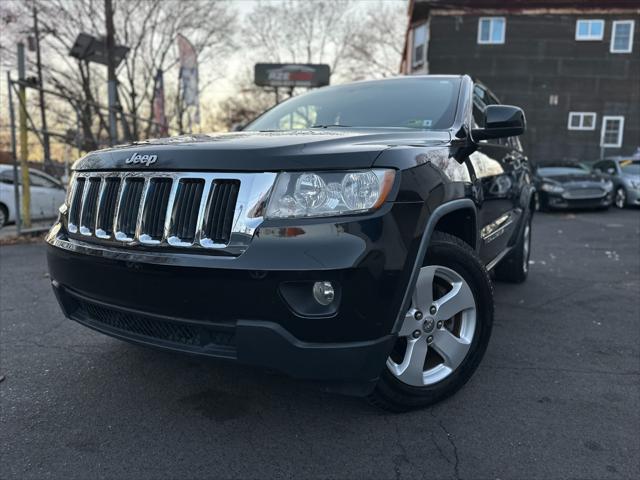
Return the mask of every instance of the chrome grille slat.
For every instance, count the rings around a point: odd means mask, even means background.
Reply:
[[[156,172],[122,171],[118,172],[76,172],[68,200],[69,213],[68,228],[71,237],[77,234],[82,241],[130,247],[141,245],[151,248],[164,248],[171,247],[209,250],[235,256],[245,251],[256,229],[263,220],[261,215],[276,177],[275,172],[256,173]]]
[[[76,179],[74,185],[72,198],[69,215],[69,231],[73,233],[78,231],[80,222],[82,206],[82,202],[84,195],[84,189],[86,181],[86,178],[81,177]]]
[[[167,178],[152,178],[150,180],[144,208],[142,221],[140,223],[141,233],[139,237],[140,241],[144,243],[156,244],[162,241],[164,230],[164,224],[167,207],[171,190],[171,179]]]
[[[80,222],[80,233],[83,235],[92,235],[95,230],[95,222],[97,210],[97,201],[102,181],[102,179],[98,177],[93,177],[89,179],[89,185],[87,189],[85,182],[85,192]]]
[[[98,209],[98,216],[96,232],[96,236],[100,238],[107,239],[113,235],[116,210],[120,192],[121,182],[121,178],[117,177],[107,177],[103,183],[103,188]]]
[[[203,226],[203,234],[204,242],[211,242],[211,244],[224,244],[228,242],[232,227],[234,215],[231,213],[236,204],[239,186],[239,182],[235,180],[214,180],[209,199],[206,220]]]
[[[184,244],[193,244],[196,235],[198,215],[202,199],[202,194],[204,183],[204,179],[197,179],[188,178],[180,180],[179,183],[171,221],[170,236],[168,240],[170,244],[188,246]]]
[[[140,197],[140,201],[138,205],[138,210],[136,214],[135,233],[135,239],[139,239],[142,234],[142,218],[149,190],[150,184],[150,179],[145,177]]]
[[[145,178],[135,177],[125,179],[122,195],[120,201],[119,211],[116,222],[117,226],[116,239],[122,241],[130,241],[135,238],[137,227],[137,222],[139,215],[140,205],[142,201],[142,195],[145,183]]]

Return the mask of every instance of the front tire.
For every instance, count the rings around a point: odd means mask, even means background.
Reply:
[[[625,188],[621,186],[617,188],[615,192],[614,203],[617,208],[621,209],[625,208],[627,201],[627,196]]]
[[[491,333],[493,318],[493,288],[486,269],[472,248],[457,237],[435,231],[412,295],[412,304],[404,319],[398,334],[398,339],[375,389],[368,399],[374,404],[389,411],[399,412],[426,407],[447,398],[461,388],[470,378],[479,364],[486,350]]]
[[[8,221],[8,211],[6,207],[4,205],[0,204],[0,229],[5,226]]]

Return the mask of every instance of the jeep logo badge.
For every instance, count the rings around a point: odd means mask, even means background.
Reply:
[[[137,153],[133,153],[130,157],[125,160],[125,164],[142,164],[148,167],[153,164],[157,161],[157,155],[150,155],[146,154],[142,155]]]

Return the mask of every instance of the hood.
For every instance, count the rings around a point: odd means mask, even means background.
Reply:
[[[233,171],[261,171],[370,168],[379,154],[389,147],[401,145],[432,146],[447,145],[451,139],[448,131],[416,131],[404,129],[350,129],[333,129],[268,132],[238,132],[222,134],[193,135],[152,140],[96,151],[88,154],[74,164],[74,170],[86,170]]]
[[[640,183],[640,175],[632,174],[623,172],[621,175],[621,176],[623,179],[635,182]]]

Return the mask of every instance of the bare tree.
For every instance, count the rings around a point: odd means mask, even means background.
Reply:
[[[316,0],[307,2],[287,0],[280,3],[260,2],[243,21],[242,36],[247,53],[244,60],[258,62],[291,63],[326,63],[331,67],[331,83],[389,76],[397,74],[400,61],[407,19],[405,2],[361,2],[350,0]],[[273,104],[273,96],[252,85],[252,74],[247,70],[246,74],[237,76],[237,92],[220,103],[220,119],[229,128],[240,123],[245,123]]]
[[[234,16],[228,2],[198,0],[194,1],[160,0],[120,1],[122,6],[117,13],[117,19],[122,27],[118,32],[118,37],[123,44],[132,48],[122,68],[124,79],[122,83],[127,109],[132,115],[132,133],[136,139],[140,135],[139,119],[141,107],[147,117],[144,136],[149,137],[152,132],[152,109],[153,93],[156,87],[156,72],[160,70],[177,74],[178,59],[175,40],[179,33],[190,39],[194,46],[201,64],[213,64],[222,67],[217,70],[210,70],[201,75],[200,91],[204,90],[223,75],[223,61],[229,54],[233,45]],[[172,109],[175,122],[180,123],[184,108],[179,95],[174,95],[175,102]]]
[[[260,114],[274,105],[275,99],[274,92],[262,88],[257,86],[253,83],[252,73],[248,67],[235,76],[236,89],[234,93],[223,100],[218,104],[216,113],[213,117],[211,123],[228,130],[233,130],[244,126],[254,119]]]
[[[358,27],[352,31],[352,35],[348,39],[345,55],[346,61],[347,76],[353,80],[384,77],[398,75],[400,62],[403,51],[404,36],[408,21],[405,2],[379,2],[366,10],[363,20],[358,23]]]
[[[341,0],[321,0],[304,2],[286,0],[281,3],[259,3],[245,19],[241,35],[254,60],[297,63],[328,63],[332,73],[339,71],[346,48],[346,43],[353,25],[353,2]]]
[[[179,32],[190,39],[198,53],[200,63],[206,63],[215,58],[220,70],[204,72],[200,86],[201,92],[224,73],[224,61],[230,52],[233,44],[234,17],[232,4],[228,2],[200,0],[183,1],[175,0],[116,0],[114,4],[114,19],[116,34],[116,43],[127,46],[130,50],[117,71],[124,129],[132,140],[147,137],[153,133],[152,106],[157,70],[164,70],[166,90],[178,91],[178,54],[176,46],[176,37]],[[68,55],[77,35],[83,31],[101,39],[105,29],[103,0],[34,0],[11,5],[14,11],[23,16],[29,15],[34,2],[38,10],[43,33],[42,44],[46,86],[63,94],[69,98],[66,106],[54,101],[50,105],[50,110],[67,109],[67,116],[73,116],[80,111],[82,135],[88,150],[103,144],[108,136],[107,120],[105,116],[106,94],[106,69],[100,65],[77,60]],[[166,96],[166,103],[170,121],[177,123],[181,110],[172,105],[173,96]]]

